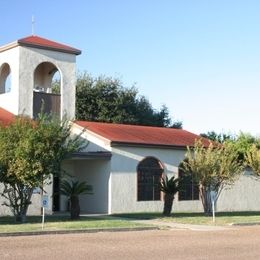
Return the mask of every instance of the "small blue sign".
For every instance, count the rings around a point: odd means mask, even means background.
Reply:
[[[49,199],[48,195],[43,195],[42,198],[42,207],[47,208],[48,208],[49,200]]]

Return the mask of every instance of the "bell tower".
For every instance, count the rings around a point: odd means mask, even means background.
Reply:
[[[10,112],[16,115],[22,114],[30,116],[32,118],[36,117],[43,107],[44,112],[57,114],[61,118],[74,119],[75,115],[75,96],[76,74],[76,56],[82,53],[81,51],[72,47],[36,36],[30,36],[19,40],[1,47],[0,48],[0,106]]]

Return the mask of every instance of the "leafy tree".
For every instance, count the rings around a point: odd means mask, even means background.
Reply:
[[[256,146],[258,145],[254,144],[247,150],[246,154],[245,159],[246,157],[246,164],[254,171],[256,175],[260,176],[260,149]]]
[[[53,80],[51,85],[52,93],[56,94],[60,94],[60,83],[61,83],[59,79],[54,79],[56,80]]]
[[[37,186],[43,190],[44,185],[50,183],[51,176],[60,172],[60,167],[61,161],[75,151],[79,149],[80,145],[78,136],[74,138],[70,138],[70,124],[66,121],[61,122],[45,115],[40,115],[37,120],[33,121],[31,119],[23,117],[17,117],[16,120],[7,126],[0,126],[0,182],[4,184],[4,189],[1,194],[7,201],[3,204],[9,207],[14,215],[17,222],[25,222],[27,211],[30,204],[33,191]]]
[[[240,133],[236,139],[232,141],[233,144],[239,155],[238,159],[242,161],[240,162],[244,162],[246,159],[246,155],[251,148],[253,144],[258,148],[260,148],[260,139],[251,135],[252,134],[244,133]]]
[[[167,174],[166,176],[162,178],[162,180],[160,184],[160,189],[164,194],[164,204],[163,215],[168,216],[170,216],[172,209],[173,202],[175,194],[179,191],[180,187],[179,183],[180,179],[178,178],[175,179],[175,178],[173,175],[169,180]]]
[[[231,134],[223,133],[218,133],[214,131],[208,131],[210,132],[200,134],[200,136],[201,136],[210,140],[213,141],[217,142],[222,143],[226,141],[228,141],[235,140],[235,136]]]
[[[86,182],[82,182],[71,180],[72,181],[64,180],[63,180],[60,185],[60,189],[61,193],[62,194],[68,197],[69,197],[70,203],[70,207],[71,219],[78,219],[80,214],[80,208],[79,199],[79,195],[90,194],[92,194],[92,190],[93,190],[92,186],[87,184]]]
[[[199,185],[199,195],[203,205],[205,215],[212,215],[211,195],[211,191],[215,193],[215,202],[216,202],[221,192],[226,185],[232,185],[241,173],[243,166],[238,159],[238,154],[235,148],[232,144],[224,142],[222,145],[215,145],[215,146],[211,143],[208,147],[204,147],[201,141],[199,140],[195,142],[194,148],[188,148],[183,165],[183,169],[188,173],[192,173],[195,180]]]
[[[255,144],[259,149],[260,147],[260,139],[248,133],[244,133],[242,132],[238,135],[227,134],[223,133],[219,133],[219,134],[214,131],[210,131],[205,134],[201,134],[201,136],[217,142],[219,143],[230,142],[234,147],[237,151],[239,156],[238,155],[238,160],[242,161],[241,162],[245,161],[245,156],[249,149],[251,148],[252,144]]]
[[[116,78],[101,76],[94,78],[88,74],[84,73],[79,75],[77,80],[76,99],[76,118],[82,120],[129,124],[172,127],[177,128],[181,128],[182,126],[181,122],[173,122],[169,116],[169,112],[167,107],[164,104],[159,111],[155,110],[145,96],[139,96],[136,87],[125,88],[120,80]]]

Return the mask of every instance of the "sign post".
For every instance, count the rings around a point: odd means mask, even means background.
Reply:
[[[215,223],[215,207],[216,193],[215,191],[210,191],[210,194],[212,206],[212,211],[213,223]]]
[[[42,230],[44,229],[45,213],[45,208],[48,208],[48,204],[49,200],[48,195],[42,195]]]

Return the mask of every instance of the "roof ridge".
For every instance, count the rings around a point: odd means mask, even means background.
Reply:
[[[172,146],[185,147],[189,146],[193,146],[197,139],[201,138],[205,146],[209,146],[209,140],[198,135],[182,129],[177,129],[162,127],[157,127],[134,125],[130,125],[110,123],[96,122],[78,120],[73,122],[74,123],[100,136],[109,140],[114,144],[124,144],[147,145]]]
[[[19,39],[15,41],[0,47],[0,50],[3,51],[21,45],[21,46],[36,47],[34,48],[48,49],[63,52],[77,55],[81,54],[81,50],[77,49],[66,44],[61,43],[48,39],[35,35],[29,35],[31,36],[24,37]]]
[[[161,129],[178,130],[189,132],[187,130],[175,128],[168,127],[162,126],[143,125],[131,124],[127,123],[129,124],[120,123],[106,122],[91,121],[85,120],[76,120],[73,122],[77,123],[75,122],[84,122],[94,124],[102,124],[118,126],[122,126],[137,127],[142,127],[151,128],[156,129],[154,128]]]

